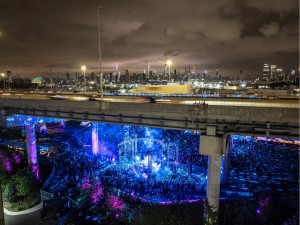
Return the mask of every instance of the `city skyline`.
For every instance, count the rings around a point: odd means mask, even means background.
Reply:
[[[100,3],[103,8],[100,13],[102,56],[103,71],[112,70],[117,65],[120,71],[141,72],[147,69],[149,62],[153,70],[162,70],[167,60],[172,60],[171,72],[174,68],[183,71],[187,67],[195,65],[198,72],[206,70],[210,72],[218,69],[220,74],[239,74],[242,69],[246,75],[262,75],[263,63],[276,64],[285,69],[299,69],[299,2],[295,0],[281,1],[263,0],[249,0],[239,1],[229,0],[217,2],[191,0],[184,2],[177,0],[171,2],[146,0],[140,1],[131,1],[129,5],[122,1],[110,1],[104,0]],[[98,52],[97,9],[98,1],[94,0],[87,2],[76,0],[71,3],[65,0],[59,1],[46,1],[40,2],[33,0],[24,2],[19,0],[11,2],[0,2],[0,12],[2,16],[0,23],[0,44],[1,48],[0,61],[0,72],[10,71],[21,76],[33,76],[48,75],[51,68],[53,73],[80,72],[82,64],[87,66],[87,72],[98,72]]]

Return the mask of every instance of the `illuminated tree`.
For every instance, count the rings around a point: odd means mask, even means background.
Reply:
[[[108,195],[108,202],[107,204],[109,209],[114,212],[117,211],[119,211],[123,209],[125,205],[123,200],[119,199],[116,195],[112,194]]]
[[[96,184],[94,190],[93,188],[91,199],[92,197],[92,202],[96,204],[98,204],[100,202],[101,198],[103,195],[103,190],[100,184]]]

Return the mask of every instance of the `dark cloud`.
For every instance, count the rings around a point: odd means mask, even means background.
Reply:
[[[182,70],[189,65],[196,65],[197,70],[216,70],[237,73],[241,69],[250,74],[259,74],[263,63],[275,63],[284,68],[298,67],[299,57],[299,5],[298,0],[275,1],[271,0],[225,0],[219,1],[197,0],[174,0],[170,3],[166,0],[155,1],[151,0],[134,0],[128,1],[105,0],[101,1],[103,8],[100,12],[101,41],[104,70],[112,70],[117,64],[120,70],[141,71],[150,63],[152,68],[156,70],[162,69],[167,59],[172,59],[172,67]],[[80,70],[80,65],[85,64],[89,70],[97,68],[98,60],[97,5],[100,3],[96,0],[83,1],[79,0],[46,0],[42,1],[32,0],[20,0],[8,1],[0,0],[0,70],[4,71],[8,68],[20,74],[32,74],[48,72],[50,64],[54,71],[67,72],[74,72]]]
[[[169,49],[165,51],[164,56],[168,57],[177,56],[182,53],[182,50],[178,49],[177,50],[171,49]]]

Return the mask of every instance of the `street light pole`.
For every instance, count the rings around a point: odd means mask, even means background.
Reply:
[[[101,46],[101,40],[100,36],[101,38],[100,27],[100,9],[102,9],[102,6],[97,6],[98,22],[98,45],[99,61],[99,65],[100,81],[100,89],[101,97],[101,101],[103,101],[103,80],[102,67],[102,63]]]

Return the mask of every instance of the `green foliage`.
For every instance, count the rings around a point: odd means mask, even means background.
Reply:
[[[17,211],[27,209],[34,206],[40,202],[40,193],[37,187],[37,183],[35,179],[30,170],[29,170],[25,169],[18,172],[14,174],[11,174],[7,177],[0,176],[1,182],[4,188],[3,195],[4,204],[7,209],[11,211]]]
[[[16,191],[13,183],[8,183],[5,188],[3,193],[3,197],[5,201],[12,202],[16,199],[16,194],[15,196]]]
[[[0,182],[2,190],[3,192],[5,188],[5,187],[9,180],[7,175],[3,173],[0,173]]]
[[[206,199],[205,204],[206,206],[204,216],[205,221],[205,225],[217,225],[219,220],[219,211],[215,209],[217,208],[215,207],[210,205],[210,202],[209,204],[208,199]]]
[[[19,197],[25,197],[29,195],[34,191],[34,179],[31,174],[30,175],[27,171],[25,172],[20,172],[16,173],[13,177],[13,183],[15,184],[16,190],[16,195]]]

